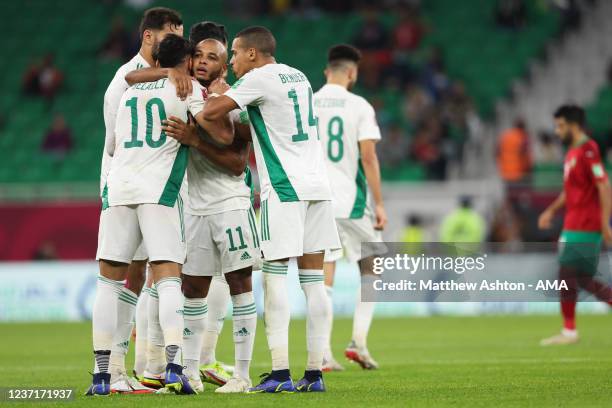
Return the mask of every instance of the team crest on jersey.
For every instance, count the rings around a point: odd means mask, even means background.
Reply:
[[[600,178],[604,176],[604,170],[601,164],[597,163],[599,164],[593,164],[592,167],[592,171],[595,177]]]

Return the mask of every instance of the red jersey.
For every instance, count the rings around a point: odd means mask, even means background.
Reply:
[[[601,209],[596,182],[607,181],[607,175],[601,161],[598,145],[592,140],[585,137],[584,141],[578,145],[569,149],[565,157],[564,166],[565,217],[563,229],[574,231],[601,231]]]

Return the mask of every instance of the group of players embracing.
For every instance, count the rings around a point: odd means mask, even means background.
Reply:
[[[372,106],[364,99],[348,91],[357,79],[360,52],[349,45],[336,45],[329,50],[325,86],[315,94],[303,72],[275,60],[276,39],[266,27],[252,26],[237,33],[231,44],[231,67],[237,80],[231,87],[226,82],[229,39],[223,25],[205,20],[190,27],[189,39],[184,39],[181,14],[168,8],[151,8],[144,13],[140,27],[142,41],[139,53],[117,71],[104,97],[106,135],[101,174],[101,210],[97,258],[100,266],[93,312],[94,375],[86,395],[107,395],[111,393],[162,393],[195,394],[203,391],[203,380],[218,385],[217,393],[306,392],[326,391],[322,371],[343,370],[331,353],[332,306],[331,297],[335,262],[343,256],[359,263],[362,285],[372,281],[372,254],[361,254],[361,242],[378,242],[387,220],[380,190],[380,174],[375,145],[381,137]],[[288,333],[291,310],[286,281],[290,260],[295,260],[307,307],[307,361],[304,376],[294,384],[289,371]],[[252,269],[262,269],[265,329],[272,360],[272,370],[254,387],[249,374],[257,323],[257,313],[252,284]],[[365,369],[378,368],[365,345],[375,305],[357,298],[352,340],[344,354]],[[230,367],[217,362],[214,351],[231,298],[235,365]],[[254,187],[247,160],[253,145],[260,188],[259,223],[253,207]],[[136,320],[136,358],[133,377],[127,374],[124,360]],[[368,202],[368,186],[375,203]]]

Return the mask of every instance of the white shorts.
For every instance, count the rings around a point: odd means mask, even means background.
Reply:
[[[205,216],[186,214],[187,248],[187,259],[182,271],[183,274],[191,276],[216,276],[253,266],[260,257],[259,243],[253,209],[247,210],[236,210]]]
[[[101,216],[101,222],[97,259],[101,259],[125,263],[130,263],[134,258],[138,247],[143,244],[150,261],[169,261],[183,264],[186,255],[183,216],[181,206],[177,203],[173,208],[157,204],[144,204],[124,206],[113,206],[106,209]]]
[[[382,242],[381,232],[374,229],[374,221],[371,215],[366,211],[363,217],[358,219],[336,219],[338,231],[344,252],[344,256],[351,262],[356,262],[367,257],[378,254],[377,249],[370,248],[369,253],[362,253],[362,243],[375,242]],[[337,249],[335,250],[326,251],[325,258],[325,262],[333,262],[337,261],[343,257],[343,249]]]
[[[307,201],[281,202],[273,189],[267,198],[262,201],[260,219],[260,237],[263,259],[269,261],[302,256],[304,254],[324,251],[330,249],[340,248],[340,244],[331,201],[327,200],[321,201]]]
[[[132,260],[133,261],[143,261],[148,259],[148,257],[143,242],[141,242],[136,251]],[[108,213],[108,211],[101,211],[100,216],[99,226],[98,243],[102,242],[101,241],[101,237],[105,235],[104,228],[105,224],[104,219]],[[96,260],[100,259],[100,245],[98,245],[96,256]]]

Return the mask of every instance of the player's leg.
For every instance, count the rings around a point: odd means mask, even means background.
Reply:
[[[373,226],[374,222],[368,210],[363,217],[356,219],[341,219],[337,220],[340,235],[347,259],[351,262],[358,262],[360,274],[360,284],[357,291],[353,322],[352,340],[345,350],[345,355],[348,359],[357,363],[364,369],[373,369],[378,368],[378,364],[371,356],[367,347],[367,338],[371,324],[376,303],[362,301],[362,287],[370,287],[375,279],[373,271],[373,262],[375,255],[384,252],[385,248],[381,246],[382,238],[380,232],[375,230]]]
[[[329,317],[329,325],[327,331],[328,335],[324,352],[323,370],[324,372],[335,371],[341,371],[345,368],[334,358],[331,345],[331,340],[333,329],[333,286],[335,274],[336,262],[342,255],[342,250],[329,250],[325,252],[323,269],[325,277],[325,288],[327,296],[327,305]]]
[[[299,392],[308,388],[313,391],[324,391],[324,385],[322,381],[323,356],[329,334],[330,318],[328,307],[328,298],[324,287],[323,262],[324,252],[318,252],[305,254],[298,258],[298,269],[300,285],[306,297],[307,311],[307,348],[308,354],[307,363],[303,379],[298,382],[296,387]]]
[[[110,373],[109,369],[111,349],[117,326],[117,311],[120,293],[127,275],[128,265],[142,237],[138,228],[138,221],[134,209],[126,206],[108,208],[101,213],[100,232],[97,257],[99,261],[100,273],[98,277],[96,294],[92,314],[92,328],[94,356],[94,372],[92,384],[88,390],[86,395],[108,395],[110,391]]]
[[[559,253],[560,271],[560,279],[565,281],[568,286],[567,290],[560,290],[561,310],[564,322],[564,326],[560,334],[544,339],[539,343],[543,346],[573,344],[579,341],[578,333],[575,323],[575,313],[578,287],[582,287],[597,292],[601,290],[605,300],[610,301],[609,296],[611,292],[605,293],[605,286],[598,285],[593,279],[597,271],[601,241],[601,234],[594,232],[562,231],[559,241],[560,249]]]
[[[135,358],[134,367],[134,372],[137,378],[142,381],[145,368],[146,368],[147,356],[148,330],[148,321],[147,317],[148,311],[148,305],[152,283],[152,275],[147,266],[146,280],[145,285],[138,299],[135,318],[136,324]]]
[[[297,259],[300,284],[306,296],[307,308],[307,342],[308,356],[306,369],[303,377],[296,385],[296,389],[303,392],[320,391],[326,391],[322,376],[323,356],[328,340],[330,321],[328,302],[328,297],[325,290],[323,268],[324,254],[326,250],[337,249],[340,245],[337,228],[333,213],[333,209],[330,201],[316,201],[308,203],[304,220],[304,254]]]
[[[200,364],[200,355],[205,327],[207,318],[207,297],[209,290],[211,280],[211,276],[192,276],[183,274],[182,290],[185,298],[184,302],[184,322],[185,326],[183,338],[184,348],[184,357],[183,361],[185,372],[191,384],[196,391],[201,392],[204,388],[200,376],[199,368]]]
[[[364,369],[374,369],[378,368],[378,363],[371,357],[367,347],[367,338],[371,324],[376,303],[363,301],[361,297],[363,285],[370,286],[376,278],[373,272],[373,261],[374,257],[368,257],[358,261],[360,272],[360,287],[358,288],[353,320],[352,342],[345,351],[346,358],[356,362]]]
[[[185,349],[185,360],[186,374],[195,389],[204,389],[200,376],[201,352],[208,314],[207,298],[211,284],[211,277],[219,267],[218,256],[211,233],[208,217],[192,215],[187,215],[186,232],[187,260],[182,270],[183,284],[182,288],[185,299],[185,329],[183,338]]]
[[[144,242],[150,260],[151,268],[159,299],[159,321],[163,334],[166,356],[165,387],[167,391],[171,391],[176,393],[195,394],[187,378],[183,373],[183,360],[184,302],[181,287],[181,269],[186,257],[185,240],[185,232],[180,196],[174,207],[170,207],[154,204],[142,204],[137,207],[138,219]]]
[[[233,333],[235,360],[235,369],[232,378],[223,386],[217,389],[216,392],[221,393],[239,393],[247,391],[252,385],[250,378],[250,369],[257,323],[257,315],[252,287],[252,267],[251,266],[225,274],[229,286],[233,308],[232,321],[233,319]]]
[[[148,387],[157,389],[164,387],[165,365],[166,367],[165,357],[164,340],[159,318],[159,297],[157,287],[153,281],[153,274],[151,269],[150,272],[151,286],[149,289],[149,297],[147,307],[147,337],[146,364],[141,383]]]
[[[110,366],[112,384],[117,381],[126,382],[127,372],[125,366],[125,357],[129,349],[130,340],[134,326],[134,319],[139,295],[144,284],[146,265],[146,260],[135,261],[134,259],[128,267],[127,278],[126,284],[122,288],[119,297],[119,302],[117,312],[117,329],[115,333],[113,348],[111,350],[111,359]]]
[[[226,365],[217,361],[216,356],[216,349],[218,338],[223,327],[225,318],[230,300],[230,294],[229,287],[223,275],[214,275],[212,279],[207,299],[208,311],[205,327],[200,358],[201,367],[200,368],[206,380],[214,383],[218,385],[222,385],[230,378],[231,374],[225,370]]]
[[[576,328],[575,319],[578,289],[578,284],[576,278],[576,269],[566,266],[560,266],[559,279],[566,282],[568,289],[560,289],[560,309],[563,320],[563,327],[560,333],[541,340],[540,345],[544,346],[572,344],[577,342],[579,338]]]
[[[274,191],[271,191],[269,197],[263,199],[261,204],[260,221],[260,244],[264,261],[262,269],[262,278],[264,294],[264,313],[265,329],[272,360],[272,369],[270,375],[262,379],[260,384],[250,389],[250,393],[269,392],[294,392],[295,389],[291,378],[289,366],[288,337],[290,318],[290,308],[287,289],[287,274],[289,258],[303,255],[304,223],[307,202],[280,202]]]
[[[228,211],[214,216],[214,238],[220,255],[221,271],[224,275],[230,290],[233,309],[233,335],[235,355],[235,368],[232,378],[228,380],[226,384],[215,391],[219,393],[237,393],[247,391],[251,386],[249,369],[251,362],[257,322],[257,316],[252,286],[252,268],[260,254],[257,231],[252,210],[242,210]]]
[[[612,307],[612,287],[596,279],[598,271],[599,259],[602,238],[600,233],[583,233],[584,238],[581,240],[586,241],[578,245],[577,248],[581,255],[582,273],[577,274],[576,278],[580,288],[584,289],[593,295],[599,300],[606,303]]]

